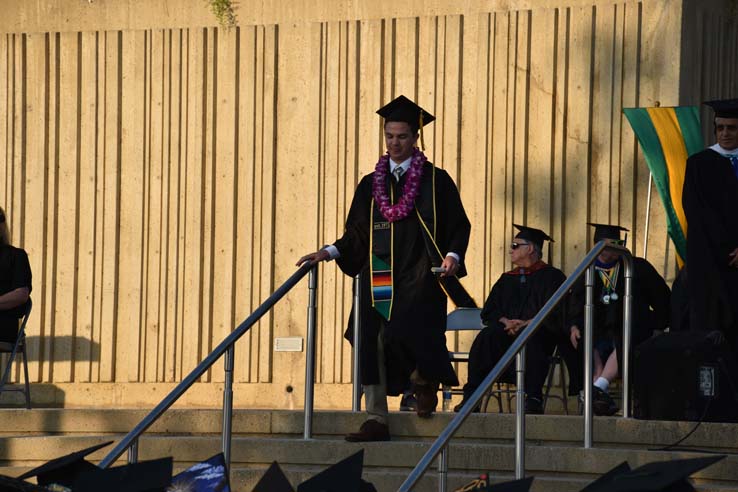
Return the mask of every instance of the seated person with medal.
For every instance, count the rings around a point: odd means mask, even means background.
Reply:
[[[0,341],[13,344],[18,336],[19,324],[19,319],[23,317],[31,290],[32,275],[27,254],[23,249],[14,247],[10,243],[10,235],[4,210],[0,207]]]
[[[595,261],[593,338],[593,410],[596,415],[614,415],[618,410],[608,391],[610,382],[617,377],[621,361],[623,324],[624,270],[623,261],[617,252],[604,250]],[[670,291],[664,280],[649,262],[643,258],[633,257],[633,295],[631,337],[631,348],[651,337],[654,330],[663,330],[669,325],[670,309]],[[586,294],[584,275],[574,285],[569,301],[568,318],[569,334],[572,345],[581,352]],[[604,240],[610,244],[625,246],[625,240],[620,238],[620,232],[628,230],[617,225],[590,224],[595,228],[594,243]]]

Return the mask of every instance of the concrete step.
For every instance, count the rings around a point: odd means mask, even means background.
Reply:
[[[396,490],[435,438],[452,418],[454,414],[438,414],[431,419],[422,420],[411,414],[394,412],[389,419],[393,440],[386,443],[348,443],[343,440],[344,433],[357,429],[365,416],[348,412],[316,412],[314,420],[314,440],[302,440],[303,418],[302,412],[236,410],[233,421],[232,472],[235,490],[250,491],[270,462],[276,459],[284,468],[292,482],[296,484],[362,448],[365,452],[365,479],[373,482],[380,491]],[[738,490],[738,426],[730,424],[701,424],[681,445],[685,450],[675,451],[654,450],[677,441],[696,426],[690,422],[663,422],[628,420],[620,418],[595,418],[595,448],[582,449],[583,422],[581,417],[553,416],[529,416],[527,420],[526,472],[537,477],[532,490],[578,491],[587,483],[625,460],[635,467],[648,462],[698,456],[702,450],[733,453],[724,460],[695,475],[701,492]],[[14,476],[29,468],[66,453],[109,440],[118,440],[147,413],[140,410],[45,409],[41,410],[1,410],[0,417],[0,466],[18,473],[0,472]],[[502,481],[512,479],[514,467],[514,416],[509,414],[471,415],[452,441],[449,452],[449,489],[466,483],[483,471],[491,471],[494,478]],[[221,413],[216,410],[175,409],[170,411],[140,439],[139,459],[174,456],[177,470],[220,452]],[[435,470],[430,470],[415,490],[437,490]],[[111,447],[92,454],[91,461],[99,461]]]

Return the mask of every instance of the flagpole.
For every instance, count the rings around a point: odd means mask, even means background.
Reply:
[[[648,239],[649,235],[650,217],[651,202],[652,190],[653,174],[649,173],[648,191],[647,198],[646,212],[645,231],[644,241],[643,258],[647,258]]]

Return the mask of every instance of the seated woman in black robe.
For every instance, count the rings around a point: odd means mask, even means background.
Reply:
[[[31,270],[26,252],[22,249],[11,246],[9,242],[9,231],[4,210],[0,207],[0,341],[14,343],[18,334],[19,319],[24,315],[25,309],[31,290]]]

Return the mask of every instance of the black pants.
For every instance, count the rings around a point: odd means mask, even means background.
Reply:
[[[485,378],[511,345],[515,338],[508,335],[501,327],[486,327],[478,334],[473,343],[469,354],[468,381],[464,388],[464,398],[468,399]],[[558,338],[541,328],[530,338],[526,346],[525,389],[528,396],[538,398],[542,398],[542,387],[547,376],[550,362],[549,358],[552,354]],[[515,363],[514,359],[499,380],[500,382],[515,383],[514,369]]]

